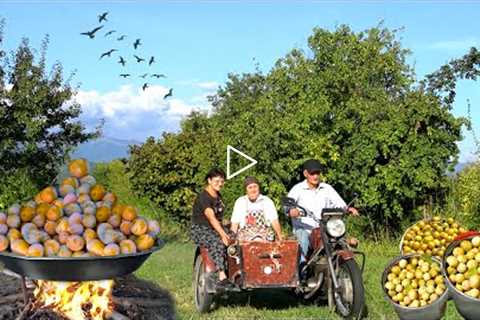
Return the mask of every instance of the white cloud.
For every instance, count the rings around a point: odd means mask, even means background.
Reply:
[[[208,82],[199,82],[195,84],[198,87],[202,89],[213,90],[213,89],[217,89],[219,87],[219,83],[212,81]]]
[[[453,40],[441,41],[433,43],[428,46],[429,49],[446,50],[451,50],[449,51],[458,50],[467,50],[472,47],[478,46],[480,45],[480,41],[479,39],[471,38],[467,38],[469,39],[457,40]]]
[[[143,139],[150,135],[154,135],[158,136],[162,131],[172,131],[177,129],[182,118],[186,116],[195,110],[200,110],[209,111],[210,107],[206,99],[202,97],[194,97],[188,100],[185,100],[175,97],[175,89],[171,98],[163,99],[164,95],[168,92],[169,88],[156,85],[149,87],[144,91],[140,88],[136,88],[129,85],[125,85],[114,91],[103,93],[96,91],[79,91],[74,99],[81,105],[83,112],[82,118],[88,124],[96,123],[99,119],[104,118],[105,122],[104,132],[106,136],[128,138]]]

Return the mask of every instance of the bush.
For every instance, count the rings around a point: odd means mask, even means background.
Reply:
[[[36,185],[30,178],[27,170],[23,169],[19,169],[6,173],[2,174],[0,178],[0,210],[4,210],[14,203],[18,203],[24,200],[31,199],[38,191]]]

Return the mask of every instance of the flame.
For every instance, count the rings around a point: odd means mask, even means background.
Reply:
[[[35,303],[38,308],[50,308],[54,311],[72,320],[102,320],[108,318],[113,311],[112,290],[114,284],[113,280],[90,281],[80,282],[61,282],[40,280],[36,282],[37,286],[34,291]]]

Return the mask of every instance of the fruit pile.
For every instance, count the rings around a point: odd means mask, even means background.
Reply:
[[[439,217],[434,217],[429,220],[421,220],[409,228],[404,234],[401,245],[401,250],[404,255],[414,253],[430,255],[438,257],[443,257],[446,248],[458,234],[467,231],[451,218],[446,219],[442,219]]]
[[[88,163],[82,159],[77,159],[69,163],[68,167],[70,176],[63,180],[61,184],[47,187],[40,192],[31,200],[20,205],[16,204],[9,207],[6,213],[0,211],[0,251],[10,251],[19,255],[36,257],[47,256],[73,257],[92,256],[109,256],[133,253],[150,249],[154,245],[160,230],[158,222],[154,220],[148,220],[140,216],[134,207],[127,205],[120,204],[115,194],[106,190],[102,185],[97,183],[94,177],[88,174]]]
[[[446,288],[443,277],[440,270],[440,265],[436,260],[414,256],[407,258],[402,258],[395,264],[391,268],[388,272],[387,279],[384,286],[389,297],[395,302],[405,307],[417,308],[425,306],[433,303],[445,292]]]
[[[468,240],[460,241],[458,246],[454,248],[450,255],[446,256],[446,263],[447,267],[446,271],[449,279],[456,289],[465,294],[473,298],[480,298],[480,236],[476,236]]]

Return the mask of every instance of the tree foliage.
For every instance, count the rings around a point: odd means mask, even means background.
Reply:
[[[229,210],[236,198],[244,193],[241,176],[254,174],[260,178],[264,192],[277,202],[300,177],[299,166],[308,158],[318,158],[325,167],[325,178],[348,200],[354,191],[360,194],[359,205],[375,230],[385,227],[398,228],[398,220],[413,217],[415,208],[426,201],[432,194],[442,194],[447,187],[446,173],[455,164],[459,151],[456,144],[461,138],[461,126],[467,122],[462,118],[457,118],[450,112],[452,100],[444,100],[444,86],[440,85],[446,74],[434,73],[418,85],[413,69],[405,62],[409,53],[397,39],[396,32],[380,26],[361,32],[355,32],[344,24],[333,31],[317,28],[309,38],[307,52],[294,49],[278,61],[268,73],[230,74],[226,83],[210,99],[214,111],[209,115],[194,113],[183,121],[180,133],[165,134],[157,140],[150,138],[145,144],[133,148],[129,166],[132,183],[140,193],[145,193],[159,205],[167,208],[175,220],[184,221],[189,217],[193,198],[203,185],[202,179],[208,169],[216,164],[225,167],[226,146],[231,145],[256,159],[259,163],[243,175],[227,181],[224,193]],[[242,163],[237,159],[234,163],[238,168]]]
[[[81,112],[80,105],[72,101],[75,91],[69,83],[70,79],[64,80],[62,65],[58,62],[54,64],[52,69],[48,72],[46,64],[46,54],[48,43],[48,36],[43,40],[38,60],[36,58],[36,51],[30,47],[28,39],[23,39],[17,49],[8,56],[3,49],[3,33],[0,31],[0,171],[2,175],[9,175],[20,169],[27,169],[28,174],[35,184],[48,184],[55,175],[58,168],[65,160],[72,148],[79,144],[97,136],[98,132],[87,133],[78,118]],[[1,31],[5,25],[2,21],[0,27]]]

